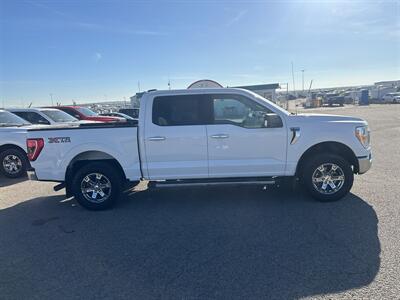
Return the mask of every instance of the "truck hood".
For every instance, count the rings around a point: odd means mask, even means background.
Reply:
[[[336,115],[322,114],[313,114],[303,113],[305,114],[291,115],[291,118],[293,118],[293,121],[316,123],[314,122],[330,122],[335,123],[333,122],[344,123],[350,123],[359,124],[363,125],[368,123],[367,122],[361,118],[349,116]]]

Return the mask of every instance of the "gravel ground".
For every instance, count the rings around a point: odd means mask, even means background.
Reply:
[[[64,199],[61,192],[52,192],[52,184],[0,178],[0,299],[120,298],[141,299],[294,299],[302,298],[323,299],[400,299],[400,148],[400,105],[373,105],[368,107],[325,108],[312,111],[359,116],[366,119],[371,126],[374,161],[373,168],[364,176],[356,176],[352,193],[340,202],[323,204],[315,202],[301,192],[275,188],[261,189],[256,187],[236,188],[189,189],[150,191],[143,185],[125,195],[116,209],[103,212],[92,212],[82,209],[72,199]]]

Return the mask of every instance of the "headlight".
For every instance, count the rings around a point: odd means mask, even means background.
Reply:
[[[356,127],[355,131],[355,135],[362,145],[366,148],[368,148],[370,144],[370,132],[368,126],[359,126],[361,127]]]

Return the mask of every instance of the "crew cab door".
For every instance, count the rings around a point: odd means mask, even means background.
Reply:
[[[209,172],[209,177],[249,177],[272,176],[283,175],[285,170],[286,160],[287,134],[286,130],[282,121],[278,115],[274,114],[278,121],[269,125],[265,123],[265,116],[268,114],[273,115],[272,111],[252,99],[236,94],[216,94],[214,95],[209,95],[213,111],[213,125],[207,125],[208,142]]]
[[[146,162],[148,177],[153,180],[170,179],[199,178],[208,178],[207,140],[206,127],[204,120],[204,115],[205,108],[202,95],[169,95],[167,96],[157,96],[149,101],[146,105],[144,137]]]

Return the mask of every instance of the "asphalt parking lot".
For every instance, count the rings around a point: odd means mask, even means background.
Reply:
[[[0,299],[122,298],[139,299],[296,299],[300,298],[327,299],[400,299],[400,105],[373,105],[368,107],[327,108],[315,110],[319,112],[359,116],[366,119],[371,126],[374,161],[373,167],[366,175],[356,176],[352,193],[342,200],[334,203],[317,203],[301,192],[278,188],[201,188],[155,191],[148,191],[144,185],[126,193],[117,208],[102,212],[90,212],[79,207],[73,199],[65,199],[62,192],[52,192],[53,184],[0,178]]]

